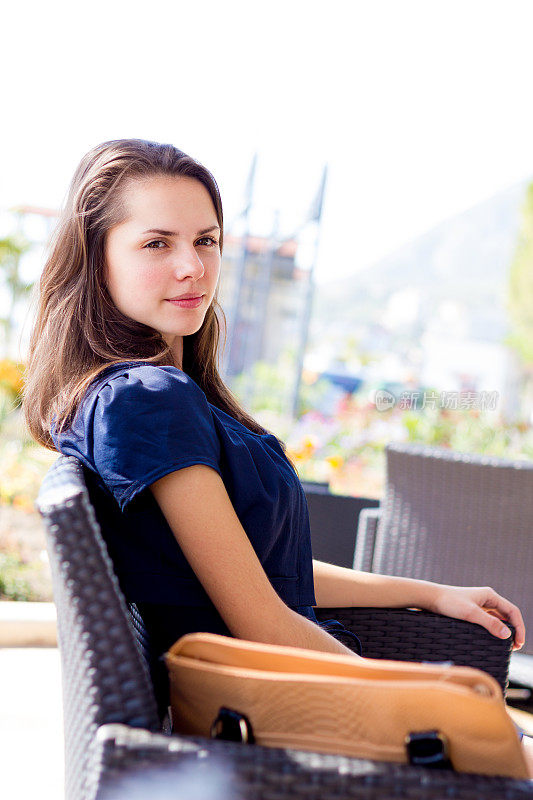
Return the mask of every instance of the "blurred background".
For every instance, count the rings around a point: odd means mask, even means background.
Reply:
[[[23,426],[19,404],[36,288],[50,236],[75,166],[90,147],[109,138],[134,137],[172,143],[203,162],[214,174],[222,193],[226,228],[220,298],[228,324],[219,368],[229,385],[259,421],[284,439],[302,480],[328,484],[331,493],[380,498],[384,479],[383,447],[388,441],[411,440],[514,458],[533,458],[533,105],[529,102],[532,7],[529,2],[387,2],[271,2],[263,7],[245,2],[178,4],[156,0],[152,5],[93,2],[91,6],[25,3],[2,10],[3,114],[0,189],[0,598],[51,600],[45,545],[33,504],[43,474],[57,455],[32,444]]]
[[[42,477],[57,455],[33,444],[19,414],[24,367],[38,281],[58,214],[77,163],[92,146],[109,139],[132,137],[172,143],[209,167],[221,188],[226,228],[220,294],[228,325],[219,368],[230,387],[256,419],[283,439],[302,481],[326,485],[331,493],[370,499],[382,497],[385,475],[384,445],[394,441],[423,441],[461,451],[533,459],[533,106],[531,102],[531,40],[533,9],[529,0],[363,0],[271,0],[267,5],[236,0],[195,2],[96,0],[90,3],[20,1],[1,7],[2,113],[0,163],[0,602],[8,626],[26,608],[31,620],[53,619],[51,583],[43,529],[33,505]],[[2,787],[16,798],[62,796],[62,732],[59,660],[57,649],[19,649],[0,637],[0,748],[6,753]]]

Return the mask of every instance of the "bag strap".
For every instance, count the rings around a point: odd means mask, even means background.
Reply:
[[[449,758],[447,737],[436,730],[421,732],[413,732],[408,735],[405,742],[408,762],[412,765],[435,769],[445,769],[454,770]],[[255,744],[253,728],[248,718],[240,712],[226,707],[221,707],[211,727],[211,738],[250,744]]]
[[[417,766],[423,766],[435,769],[454,769],[449,757],[448,741],[446,736],[437,730],[420,732],[411,732],[406,738],[405,742],[408,762],[412,765]]]

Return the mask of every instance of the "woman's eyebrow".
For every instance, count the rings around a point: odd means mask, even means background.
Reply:
[[[155,228],[153,229],[149,229],[145,231],[140,235],[149,234],[156,234],[164,236],[175,236],[179,235],[178,233],[162,229]],[[218,225],[214,225],[208,228],[197,231],[197,235],[203,235],[212,231],[220,229]]]

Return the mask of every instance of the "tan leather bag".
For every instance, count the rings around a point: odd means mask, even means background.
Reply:
[[[491,676],[474,668],[436,665],[358,658],[293,647],[269,645],[206,633],[192,633],[181,637],[164,656],[169,673],[173,731],[184,734],[215,735],[220,708],[224,707],[243,715],[251,726],[252,740],[261,745],[292,748],[396,762],[408,762],[407,737],[436,730],[438,742],[446,741],[450,763],[456,771],[527,778],[527,769],[518,734],[506,710],[501,688]]]

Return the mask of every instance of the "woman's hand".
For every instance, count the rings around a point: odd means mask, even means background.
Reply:
[[[315,595],[318,607],[368,607],[420,608],[482,625],[493,635],[505,639],[510,636],[510,631],[502,622],[510,622],[515,629],[514,649],[521,649],[525,640],[525,628],[520,609],[489,587],[461,587],[439,584],[429,581],[363,572],[333,565],[313,559]]]
[[[428,610],[455,618],[479,624],[485,628],[492,634],[500,638],[508,638],[512,632],[501,621],[509,621],[515,627],[515,635],[513,650],[518,650],[523,646],[525,639],[525,628],[522,616],[519,608],[501,596],[489,587],[460,587],[435,584],[435,592],[431,603],[431,607],[427,606]]]

